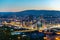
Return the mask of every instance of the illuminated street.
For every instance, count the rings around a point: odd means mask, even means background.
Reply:
[[[0,0],[0,40],[60,40],[60,0]]]

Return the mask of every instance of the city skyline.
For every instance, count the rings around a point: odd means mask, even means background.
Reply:
[[[0,12],[14,12],[26,10],[59,10],[60,12],[60,7],[59,3],[60,5],[60,0],[0,0]]]

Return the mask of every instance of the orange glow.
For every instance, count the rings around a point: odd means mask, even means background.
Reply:
[[[54,39],[56,40],[60,40],[60,36],[59,36]]]
[[[42,32],[42,30],[39,30],[39,32]]]
[[[48,38],[46,37],[44,37],[44,40]]]
[[[60,32],[56,32],[56,34],[60,34]]]

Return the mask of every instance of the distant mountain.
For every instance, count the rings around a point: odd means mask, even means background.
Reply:
[[[22,16],[29,15],[40,16],[40,15],[47,16],[55,16],[60,17],[60,11],[48,10],[24,10],[26,11],[16,12],[0,12],[0,17],[7,17],[15,15],[18,16]]]

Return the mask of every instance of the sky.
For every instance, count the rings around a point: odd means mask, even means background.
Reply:
[[[60,0],[0,0],[0,12],[12,12],[10,11],[14,12],[26,10],[59,10],[60,12]]]

